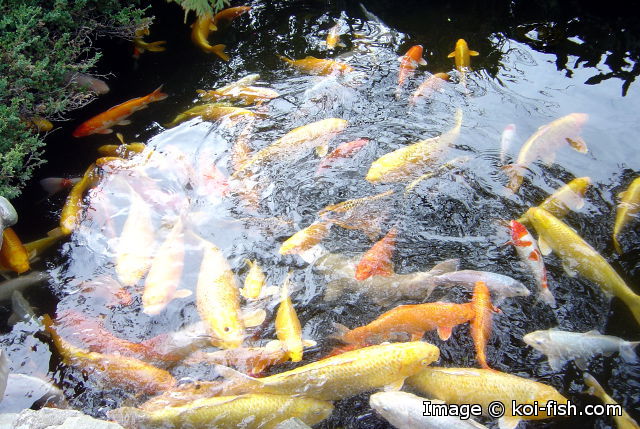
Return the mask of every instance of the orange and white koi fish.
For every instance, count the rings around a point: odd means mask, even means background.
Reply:
[[[209,53],[213,53],[225,61],[229,61],[229,56],[224,51],[226,46],[223,44],[219,44],[212,46],[208,43],[208,38],[211,31],[216,31],[217,27],[214,23],[211,15],[205,15],[197,18],[195,22],[191,26],[192,29],[191,36],[192,41],[203,51]]]
[[[304,73],[314,75],[323,75],[342,74],[350,72],[354,70],[350,65],[330,59],[319,59],[312,56],[308,56],[303,59],[297,60],[293,60],[283,56],[279,56],[280,60],[287,62],[288,64]]]
[[[583,113],[571,113],[539,128],[524,144],[515,163],[501,167],[509,177],[509,183],[507,187],[516,193],[523,181],[525,168],[538,159],[542,159],[548,165],[552,164],[555,160],[555,152],[560,148],[567,144],[580,153],[587,153],[588,149],[586,144],[579,135],[582,127],[588,119],[588,115]]]
[[[484,282],[478,280],[473,293],[472,304],[475,314],[471,323],[471,333],[475,345],[477,360],[481,367],[485,369],[490,369],[486,361],[486,345],[491,335],[492,329],[492,313],[501,311],[492,305],[489,290]]]
[[[142,109],[146,108],[150,103],[163,100],[169,96],[161,91],[162,85],[151,93],[145,96],[132,99],[113,107],[83,123],[75,129],[72,135],[77,138],[87,136],[93,134],[108,134],[114,131],[110,128],[116,125],[127,125],[131,123],[127,118],[135,112]]]
[[[2,244],[0,248],[0,266],[20,274],[24,273],[30,269],[29,258],[28,252],[15,232],[11,227],[6,227],[2,233]]]
[[[555,307],[556,303],[553,295],[549,289],[547,281],[547,275],[542,255],[533,236],[529,232],[526,227],[516,220],[510,221],[511,235],[512,236],[510,244],[514,246],[520,258],[528,267],[536,279],[539,291],[539,298],[550,306]]]
[[[437,73],[432,75],[423,82],[420,85],[414,92],[410,98],[409,101],[410,104],[416,104],[420,98],[428,99],[434,92],[440,90],[445,83],[450,80],[450,76],[446,73]]]
[[[323,170],[331,168],[336,161],[343,158],[351,157],[369,143],[369,139],[363,138],[351,141],[340,144],[337,148],[324,157],[319,164],[316,171],[316,175],[321,173]]]
[[[389,276],[394,273],[394,268],[392,260],[392,256],[394,251],[397,233],[397,228],[393,226],[386,235],[372,246],[362,257],[356,268],[355,276],[356,280],[362,281],[372,276],[380,275],[383,276]]]
[[[232,21],[238,17],[251,10],[251,7],[247,6],[238,6],[224,9],[219,12],[214,16],[212,21],[215,26],[217,26],[223,21]]]
[[[471,59],[470,61],[470,56],[478,56],[479,54],[477,51],[469,50],[467,42],[463,39],[459,39],[456,43],[455,50],[448,55],[448,58],[455,58],[455,64],[458,71],[462,72],[470,67]]]
[[[340,25],[336,23],[329,31],[327,35],[326,42],[327,49],[332,50],[336,48],[336,46],[343,47],[347,47],[344,43],[340,41]]]
[[[64,189],[71,188],[82,179],[80,178],[67,178],[51,177],[40,180],[40,184],[44,190],[48,193],[48,196],[51,196],[59,192]]]
[[[418,65],[427,65],[426,61],[422,58],[423,52],[423,45],[415,45],[410,48],[405,55],[398,58],[398,61],[400,61],[400,65],[398,79],[398,85],[402,86],[409,75],[413,74]]]

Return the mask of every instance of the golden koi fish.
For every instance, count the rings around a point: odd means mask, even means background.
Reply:
[[[165,125],[166,128],[171,128],[185,121],[196,117],[200,117],[204,120],[211,121],[215,121],[227,117],[233,120],[236,120],[241,117],[255,117],[259,115],[254,112],[243,108],[230,106],[222,104],[211,103],[211,104],[198,105],[179,114],[170,122]]]
[[[571,113],[539,128],[524,144],[520,151],[517,159],[514,164],[507,165],[502,168],[509,177],[509,184],[506,186],[515,193],[519,188],[523,181],[525,168],[538,159],[543,159],[548,166],[555,161],[555,152],[560,148],[567,144],[580,153],[585,153],[588,151],[586,143],[579,136],[581,127],[585,124],[588,119],[588,115],[583,113]]]
[[[448,53],[448,58],[455,58],[455,63],[457,70],[461,72],[470,67],[470,56],[478,56],[479,54],[477,51],[469,50],[467,42],[463,39],[459,39],[456,43],[455,50],[449,54]]]
[[[626,191],[623,192],[619,195],[621,199],[620,203],[618,205],[614,227],[613,238],[614,247],[619,254],[622,254],[622,249],[618,240],[619,235],[625,226],[631,219],[635,218],[637,213],[640,212],[640,177],[638,177],[630,184]]]
[[[152,411],[147,411],[130,407],[122,407],[108,412],[108,417],[128,428],[204,428],[217,429],[227,428],[264,429],[273,428],[281,422],[294,417],[309,425],[316,425],[329,416],[333,409],[332,403],[310,398],[268,394],[248,394],[239,396],[224,396],[199,399],[182,406],[168,407]]]
[[[372,163],[365,179],[372,183],[380,183],[404,181],[412,178],[423,170],[429,165],[438,160],[442,155],[457,139],[460,133],[462,121],[462,110],[458,109],[455,118],[455,126],[451,129],[440,136],[428,139],[406,146],[384,155]]]
[[[225,367],[216,367],[228,380],[230,388],[235,392],[268,393],[290,395],[302,395],[324,400],[338,400],[356,395],[360,393],[387,386],[399,389],[404,382],[405,378],[415,374],[439,358],[439,350],[436,346],[420,341],[378,345],[347,352],[305,365],[292,370],[262,378],[252,378]]]
[[[605,404],[610,405],[620,405],[610,396],[606,392],[593,376],[587,373],[583,374],[585,384],[590,388],[585,392],[597,397]],[[640,429],[640,425],[621,407],[622,415],[613,414],[613,418],[616,423],[618,429]]]
[[[251,7],[247,6],[238,6],[234,7],[226,8],[216,14],[213,18],[213,24],[216,25],[223,21],[232,21],[238,17],[251,10]]]
[[[393,189],[373,196],[353,199],[327,206],[319,212],[319,216],[325,221],[333,223],[345,229],[349,229],[362,230],[371,240],[376,240],[381,232],[381,227],[387,212],[391,205],[391,201],[394,194]]]
[[[97,150],[99,154],[103,157],[112,156],[126,158],[130,158],[136,154],[144,151],[146,147],[146,144],[137,142],[126,144],[123,137],[121,133],[116,133],[117,138],[122,143],[119,145],[104,145],[100,146]]]
[[[39,256],[59,240],[66,235],[62,231],[62,227],[57,227],[47,233],[47,237],[42,238],[28,243],[24,243],[24,247],[27,252],[30,261]]]
[[[634,293],[608,262],[592,247],[587,243],[571,228],[543,209],[537,208],[530,208],[526,215],[538,233],[539,237],[538,242],[541,252],[546,255],[552,250],[561,258],[563,266],[569,275],[573,275],[577,272],[600,286],[606,294],[617,296],[627,305],[636,319],[640,324],[640,296]]]
[[[200,89],[196,91],[202,99],[209,101],[214,101],[225,100],[241,102],[248,105],[255,104],[259,104],[281,96],[277,91],[267,88],[251,86],[233,86],[227,89],[221,88],[221,89],[205,91]]]
[[[33,116],[28,118],[28,119],[24,121],[28,126],[38,132],[47,132],[53,129],[53,124],[48,120],[40,116]]]
[[[288,287],[290,280],[290,274],[288,274],[282,286],[281,299],[276,315],[275,326],[277,338],[281,341],[286,352],[286,356],[293,362],[298,362],[302,360],[303,354],[303,347],[308,346],[315,345],[315,342],[303,341],[300,323],[288,292]]]
[[[330,138],[346,129],[348,122],[345,120],[337,118],[328,118],[299,127],[292,130],[272,144],[259,151],[244,164],[241,169],[233,175],[237,176],[241,173],[274,161],[283,160],[304,152],[312,148],[316,148],[316,152],[320,155],[326,154],[328,145],[327,144]]]
[[[261,295],[261,292],[265,282],[265,275],[257,261],[246,260],[249,266],[249,272],[248,272],[244,282],[244,287],[240,291],[241,295],[247,299],[252,300],[258,299]]]
[[[336,24],[330,29],[327,35],[325,43],[326,43],[327,49],[332,50],[336,48],[336,46],[343,47],[347,47],[344,43],[340,41],[340,25]]]
[[[176,383],[175,379],[168,372],[150,365],[137,359],[116,355],[103,354],[84,350],[70,344],[59,336],[53,327],[53,322],[49,316],[45,314],[43,321],[45,328],[51,337],[56,348],[67,364],[77,366],[91,373],[95,373],[100,376],[102,380],[111,386],[115,386],[141,393],[151,394],[163,391],[174,387]]]
[[[287,62],[288,64],[304,73],[312,75],[323,75],[342,74],[350,72],[354,70],[350,65],[337,61],[329,59],[319,59],[312,56],[308,56],[303,59],[297,60],[293,60],[283,56],[279,56],[280,60]]]
[[[533,420],[544,419],[550,417],[546,412],[540,412],[534,416],[521,417],[513,414],[512,403],[533,405],[536,400],[541,408],[550,401],[554,401],[558,404],[566,404],[567,400],[555,388],[535,381],[489,369],[457,368],[428,367],[416,375],[407,379],[407,383],[429,398],[438,399],[450,404],[480,404],[485,415],[489,404],[497,400],[506,406],[506,412],[499,425],[502,428],[515,428],[521,419]]]
[[[581,177],[572,180],[557,190],[543,201],[538,207],[545,210],[559,219],[562,219],[571,210],[576,210],[584,207],[584,196],[588,187],[591,182],[589,177]],[[528,223],[528,219],[523,215],[518,221],[524,224]]]
[[[0,248],[0,266],[20,274],[30,270],[29,253],[15,232],[11,227],[6,227],[2,233],[2,244]]]
[[[492,304],[489,290],[484,281],[477,281],[473,293],[472,304],[475,314],[471,323],[471,332],[476,351],[477,360],[481,367],[486,369],[490,369],[486,361],[486,345],[492,333],[492,313],[498,311]]]
[[[279,252],[281,255],[292,254],[298,254],[311,248],[323,240],[329,232],[331,225],[329,222],[316,222],[297,232],[282,243]]]
[[[75,184],[70,191],[61,212],[60,219],[60,226],[64,234],[68,235],[74,230],[78,222],[80,211],[82,207],[82,201],[85,191],[95,183],[98,178],[95,172],[96,164],[91,164],[87,169],[80,181]]]
[[[192,41],[203,51],[207,53],[213,53],[225,61],[229,61],[229,56],[224,51],[226,46],[223,44],[218,44],[214,46],[211,46],[208,41],[209,35],[211,31],[217,31],[217,26],[214,24],[212,15],[205,15],[197,18],[195,22],[191,26],[192,29],[191,36]]]

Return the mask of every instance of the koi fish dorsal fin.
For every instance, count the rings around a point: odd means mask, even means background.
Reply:
[[[454,58],[455,56],[455,51],[451,52],[450,55],[449,53],[447,57],[450,58]]]

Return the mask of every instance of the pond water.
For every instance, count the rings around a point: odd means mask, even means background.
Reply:
[[[123,167],[105,167],[102,180],[85,198],[86,213],[71,237],[33,266],[51,273],[51,282],[24,292],[39,314],[58,314],[65,338],[77,335],[72,311],[101,322],[108,331],[124,340],[143,342],[199,322],[195,292],[204,245],[194,235],[216,244],[241,282],[248,272],[247,259],[258,261],[270,285],[279,286],[291,272],[291,296],[306,337],[318,343],[304,353],[303,365],[326,356],[336,344],[334,321],[354,329],[397,305],[423,301],[402,299],[383,303],[348,286],[339,300],[324,299],[328,284],[338,276],[336,268],[320,269],[327,252],[341,254],[340,261],[358,257],[394,226],[398,229],[393,260],[396,273],[424,272],[445,259],[460,258],[460,268],[497,272],[524,282],[532,295],[502,300],[487,347],[488,363],[495,369],[549,384],[580,406],[596,401],[583,393],[582,372],[572,362],[559,371],[551,370],[545,357],[522,342],[525,333],[554,327],[579,333],[594,329],[632,341],[640,339],[638,325],[625,305],[616,299],[609,302],[599,286],[580,276],[569,277],[556,254],[545,257],[550,287],[559,305],[555,309],[537,300],[536,281],[518,259],[503,221],[516,219],[574,177],[591,178],[584,205],[563,219],[608,260],[633,290],[638,291],[640,268],[638,222],[621,236],[624,254],[616,254],[611,240],[618,196],[640,172],[640,156],[635,148],[640,91],[632,82],[636,72],[633,26],[628,20],[589,10],[569,10],[559,6],[530,10],[516,3],[496,2],[486,10],[457,2],[449,6],[408,2],[397,8],[384,3],[320,2],[252,2],[252,11],[236,20],[218,36],[232,58],[226,63],[193,47],[179,8],[161,3],[148,40],[168,40],[166,53],[144,53],[137,62],[129,58],[130,45],[101,40],[107,50],[101,66],[116,75],[107,79],[113,91],[76,114],[76,120],[51,135],[42,176],[79,176],[96,157],[98,145],[117,143],[114,135],[95,135],[75,140],[70,134],[77,124],[125,100],[147,94],[161,84],[169,97],[132,116],[133,125],[114,127],[129,141],[146,141],[149,150]],[[179,217],[193,237],[186,237],[185,262],[179,288],[193,292],[190,296],[174,299],[154,316],[142,312],[143,281],[125,289],[115,281],[118,240],[137,197],[147,205],[154,233],[150,246],[158,248]],[[7,351],[14,372],[50,377],[61,387],[70,405],[100,418],[117,406],[139,404],[138,392],[100,384],[85,372],[63,363],[34,323],[3,324],[2,347]],[[329,139],[329,151],[343,143],[366,137],[369,141],[362,149],[318,174],[319,157],[311,150],[290,152],[288,157],[262,164],[254,175],[223,180],[203,179],[214,164],[224,176],[232,175],[240,138],[256,153],[295,128],[329,117],[349,121],[345,130]],[[261,114],[251,119],[206,121],[196,118],[166,130],[163,125],[198,102],[196,90],[218,88],[255,72],[261,76],[255,85],[277,91],[281,96],[252,109]],[[540,127],[572,112],[589,114],[580,134],[588,146],[587,154],[572,150],[568,145],[556,151],[553,165],[533,162],[518,193],[509,192],[503,164],[515,161],[524,142]],[[372,163],[385,154],[421,140],[441,135],[454,127],[458,113],[462,118],[458,138],[426,171],[437,172],[405,192],[411,178],[392,183],[371,183],[364,179]],[[391,191],[395,192],[366,212],[379,224],[378,236],[334,225],[318,246],[303,255],[279,255],[279,248],[288,237],[319,219],[318,212],[329,205]],[[633,417],[640,420],[640,365],[614,356],[592,358],[587,369]],[[16,204],[21,219],[16,229],[26,242],[56,226],[64,195],[43,202],[35,181]],[[368,405],[369,393],[336,402],[334,412],[319,427],[389,427]],[[441,349],[440,366],[478,367],[468,324],[456,328],[448,342],[429,331],[424,338]],[[286,65],[277,55],[298,59],[309,55],[347,62],[354,70],[343,75],[310,76]],[[261,344],[276,337],[274,322],[278,298],[251,303],[268,311],[265,322],[250,331],[250,342]],[[414,45],[423,44],[426,65],[418,67],[401,88],[398,84],[399,57]],[[613,427],[610,418],[579,417],[526,423],[527,427]],[[447,56],[461,37],[480,55],[471,58],[471,71],[459,72]],[[178,363],[170,371],[180,381],[213,379],[217,374],[208,366]],[[432,73],[448,72],[451,80],[413,104],[409,96]],[[464,288],[437,288],[426,301],[468,302],[472,294]],[[329,52],[323,44],[328,30],[338,23],[345,45]],[[510,123],[516,130],[512,145],[501,156],[501,134]],[[286,363],[268,369],[267,374],[282,372],[298,364]],[[11,314],[10,304],[4,301],[3,321]],[[455,159],[450,167],[438,168]]]

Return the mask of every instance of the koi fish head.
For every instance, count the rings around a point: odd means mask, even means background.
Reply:
[[[406,56],[412,59],[413,61],[418,62],[422,59],[423,51],[423,46],[421,45],[414,45],[407,51]]]
[[[523,341],[528,345],[533,348],[541,352],[546,354],[550,351],[551,345],[551,340],[548,331],[539,330],[527,334],[523,337]]]
[[[509,224],[511,229],[511,231],[512,241],[516,243],[524,236],[528,234],[526,227],[516,220],[511,220]]]
[[[458,39],[458,41],[456,43],[456,49],[461,49],[468,50],[468,46],[467,42],[463,39]]]
[[[95,133],[95,128],[90,124],[86,122],[84,123],[83,123],[79,126],[73,131],[72,136],[76,138],[87,136]]]

